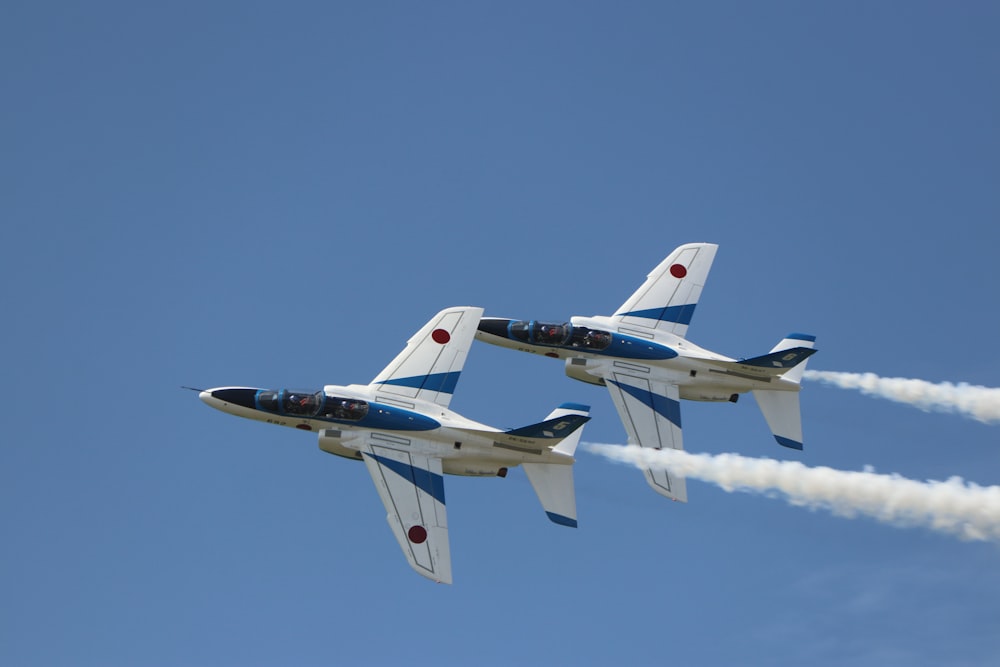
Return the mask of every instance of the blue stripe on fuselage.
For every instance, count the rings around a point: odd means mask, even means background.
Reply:
[[[398,474],[424,491],[441,503],[445,504],[443,476],[430,471],[395,460],[373,454],[368,454],[380,464]]]
[[[665,418],[679,428],[681,427],[680,402],[667,397],[659,395],[647,390],[641,389],[628,384],[620,383],[612,380],[610,382],[641,402],[648,407]]]
[[[588,353],[623,358],[650,360],[661,360],[672,359],[678,356],[677,352],[669,347],[646,339],[620,334],[613,334],[612,344],[603,350],[583,350]]]
[[[627,359],[658,360],[672,359],[679,356],[678,352],[669,346],[644,338],[617,333],[613,333],[611,345],[602,349],[587,347],[578,347],[571,344],[552,344],[541,342],[519,340],[508,333],[508,338],[521,346],[529,346],[545,349],[559,349],[578,354],[613,357]],[[400,381],[393,381],[392,384],[404,384]],[[417,386],[408,384],[405,386]]]
[[[434,419],[419,413],[388,405],[372,402],[369,406],[369,410],[366,416],[358,422],[344,422],[368,429],[374,429],[408,431],[423,431],[432,430],[440,427],[440,423]]]
[[[612,337],[612,342],[607,348],[599,349],[576,347],[569,345],[551,345],[540,343],[530,343],[530,345],[544,348],[565,350],[574,353],[597,356],[603,356],[627,359],[656,360],[663,360],[672,359],[680,355],[670,347],[647,339],[615,333]]]
[[[460,371],[455,372],[431,374],[420,376],[415,376],[385,380],[378,384],[383,384],[408,387],[424,390],[453,394],[460,375]]]

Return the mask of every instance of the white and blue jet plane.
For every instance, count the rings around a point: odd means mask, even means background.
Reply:
[[[491,344],[565,360],[565,372],[570,378],[607,387],[627,432],[629,443],[655,449],[683,449],[679,399],[736,402],[740,393],[752,392],[778,444],[800,450],[803,442],[798,391],[808,357],[814,353],[815,336],[791,333],[765,355],[740,361],[703,349],[684,338],[717,251],[717,244],[697,243],[678,247],[652,271],[636,292],[611,316],[575,317],[564,323],[485,317],[478,326],[477,339]],[[645,479],[659,493],[680,502],[687,499],[685,479],[664,470],[646,470]]]
[[[320,450],[350,459],[363,460],[387,511],[388,523],[410,565],[421,575],[443,584],[452,582],[443,474],[505,477],[509,467],[522,466],[549,518],[558,525],[578,526],[572,468],[583,425],[589,420],[589,406],[564,403],[539,424],[504,431],[474,422],[448,409],[483,310],[475,307],[454,307],[439,312],[409,340],[404,350],[368,385],[326,386],[320,391],[269,390],[245,387],[224,387],[200,391],[200,398],[209,405],[227,413],[259,421],[317,433]]]

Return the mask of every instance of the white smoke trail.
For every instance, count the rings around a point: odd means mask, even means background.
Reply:
[[[915,406],[926,411],[932,410],[960,413],[984,423],[1000,422],[1000,389],[962,383],[954,384],[949,382],[933,383],[917,379],[897,378],[884,378],[871,373],[849,373],[806,370],[803,378],[822,382],[846,389],[856,389],[867,395],[875,396]]]
[[[921,526],[956,536],[963,540],[1000,541],[1000,486],[982,487],[954,476],[946,481],[919,482],[896,475],[877,474],[868,467],[862,472],[837,470],[825,467],[808,467],[798,462],[750,458],[734,454],[694,454],[672,449],[654,450],[633,445],[625,446],[584,443],[585,449],[616,461],[629,463],[640,468],[667,468],[674,474],[698,479],[716,484],[728,492],[737,491],[765,493],[779,492],[792,505],[823,509],[847,518],[863,515],[895,526]]]

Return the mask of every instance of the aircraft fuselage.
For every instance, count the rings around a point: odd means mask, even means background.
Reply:
[[[677,335],[667,332],[651,333],[628,327],[604,317],[572,317],[569,323],[552,323],[484,317],[480,322],[476,335],[477,340],[516,350],[565,360],[565,372],[572,379],[603,386],[609,369],[615,367],[633,370],[639,366],[628,363],[632,361],[656,373],[657,379],[678,385],[681,398],[702,401],[736,401],[739,394],[759,389],[798,391],[799,385],[761,372],[760,368],[704,349]]]
[[[520,439],[503,431],[468,419],[439,405],[418,401],[401,408],[392,397],[373,396],[369,388],[357,385],[344,386],[328,385],[321,391],[268,390],[248,387],[224,387],[201,391],[200,397],[205,403],[228,414],[276,425],[317,433],[322,451],[351,459],[362,460],[361,450],[370,438],[441,459],[444,473],[468,476],[506,476],[507,469],[525,462],[571,464],[574,458],[540,447],[530,439]]]

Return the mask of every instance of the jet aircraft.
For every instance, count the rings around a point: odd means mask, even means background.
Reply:
[[[224,412],[249,419],[317,433],[320,450],[346,458],[364,461],[387,512],[387,520],[410,566],[423,576],[444,584],[452,581],[443,474],[505,477],[509,468],[521,465],[550,520],[561,525],[577,527],[575,495],[571,464],[585,423],[589,420],[589,406],[565,402],[538,424],[504,431],[466,419],[448,408],[483,311],[475,307],[453,307],[439,312],[411,338],[395,359],[368,385],[326,386],[320,391],[271,390],[246,387],[222,387],[200,391],[200,400]]]
[[[716,253],[717,244],[697,243],[679,246],[648,275],[647,279],[612,316],[574,317],[563,323],[488,317],[481,319],[476,336],[482,342],[565,360],[565,372],[570,378],[607,387],[632,444],[655,449],[683,449],[679,399],[736,402],[740,393],[752,392],[778,444],[802,450],[802,433],[799,398],[800,382],[808,359],[814,352],[815,335],[791,333],[765,355],[739,361],[702,348],[684,338]],[[685,479],[664,470],[644,470],[648,483],[659,493],[680,502],[687,499]]]

